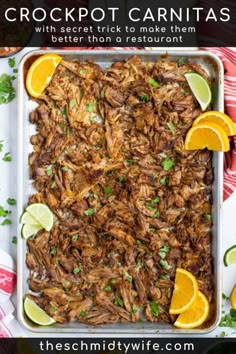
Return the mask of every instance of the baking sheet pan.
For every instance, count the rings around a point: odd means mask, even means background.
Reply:
[[[121,323],[104,325],[96,327],[86,325],[78,322],[74,322],[63,324],[57,324],[46,327],[42,327],[35,325],[25,316],[23,308],[23,302],[24,296],[28,291],[27,279],[29,274],[29,271],[25,263],[25,258],[27,250],[26,241],[21,238],[21,227],[19,222],[18,227],[18,231],[17,272],[18,276],[17,293],[17,313],[18,319],[23,326],[29,330],[40,333],[55,334],[65,334],[74,333],[83,335],[100,336],[118,335],[123,337],[141,334],[151,335],[156,334],[176,336],[177,335],[202,335],[214,329],[217,325],[219,321],[221,312],[222,282],[222,257],[221,250],[223,187],[223,153],[213,153],[214,184],[213,185],[213,207],[212,254],[214,258],[214,278],[215,282],[214,301],[214,310],[211,323],[207,323],[206,327],[201,329],[183,330],[175,328],[167,324],[146,322],[138,323]],[[30,100],[25,88],[24,82],[25,68],[35,57],[52,51],[48,50],[37,50],[26,54],[22,59],[19,67],[18,82],[18,125],[17,129],[18,139],[18,194],[17,198],[18,202],[18,221],[27,204],[30,196],[35,192],[33,188],[32,183],[29,179],[28,156],[32,149],[29,139],[35,132],[35,126],[29,122],[29,114],[37,105],[34,101]],[[224,74],[222,62],[214,55],[203,51],[197,51],[179,50],[177,51],[168,51],[169,56],[168,60],[177,60],[181,57],[188,57],[190,61],[200,64],[205,68],[214,80],[213,110],[224,111],[223,84],[223,76]],[[52,50],[56,53],[68,60],[77,58],[82,61],[93,60],[104,68],[116,61],[122,61],[135,54],[139,55],[143,61],[152,63],[167,51],[133,50],[132,51],[124,50],[120,51],[116,50],[83,51],[75,50]]]

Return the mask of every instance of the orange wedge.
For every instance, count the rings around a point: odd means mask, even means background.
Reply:
[[[225,131],[219,125],[209,122],[205,122],[207,123],[202,123],[198,125],[193,125],[187,133],[185,140],[185,150],[195,150],[207,148],[210,150],[219,151],[227,151],[230,149],[228,137]]]
[[[190,329],[198,327],[203,324],[206,320],[209,314],[209,307],[210,309],[209,303],[207,299],[204,294],[199,291],[198,291],[195,299],[191,306],[183,313],[180,314],[174,324],[175,326],[179,328]]]
[[[209,111],[202,114],[197,118],[193,121],[193,126],[200,124],[207,123],[213,123],[219,125],[225,132],[228,136],[231,136],[236,135],[236,127],[235,125],[229,116],[221,112],[215,111]]]
[[[178,314],[182,313],[187,310],[191,306],[197,295],[198,289],[198,284],[196,279],[193,274],[183,269],[177,267],[175,279],[175,284],[170,306],[169,313],[172,314]]]
[[[46,87],[49,83],[56,69],[62,58],[56,54],[51,53],[47,54],[41,56],[33,62],[27,74],[26,81],[26,87],[29,94],[33,97],[38,98],[42,94]]]

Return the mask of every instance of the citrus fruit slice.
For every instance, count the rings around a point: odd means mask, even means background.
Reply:
[[[171,303],[169,311],[170,314],[179,314],[185,311],[191,306],[197,295],[198,288],[198,284],[196,279],[193,274],[183,269],[179,268],[177,268],[176,272],[174,289],[171,301]]]
[[[41,225],[45,230],[50,231],[53,226],[54,218],[53,219],[53,214],[49,208],[44,204],[40,203],[36,203],[29,205],[26,209],[26,210],[37,222],[37,223]]]
[[[236,127],[235,125],[229,116],[224,113],[216,111],[207,111],[195,119],[193,123],[193,126],[204,123],[208,122],[216,124],[220,126],[225,132],[228,136],[236,135]]]
[[[232,264],[236,263],[236,245],[233,245],[233,246],[226,250],[224,256],[224,265],[227,266],[231,265]]]
[[[206,320],[209,314],[209,307],[210,309],[209,303],[207,299],[204,294],[199,291],[198,291],[195,299],[191,306],[183,313],[180,314],[174,324],[175,326],[179,328],[190,329],[198,327],[203,324]]]
[[[31,96],[36,98],[40,96],[43,92],[46,87],[49,83],[56,69],[62,58],[56,54],[51,53],[43,55],[36,59],[30,67],[26,79],[26,87],[28,92]]]
[[[42,227],[41,225],[31,225],[25,224],[22,228],[22,236],[24,239],[28,239],[29,237],[33,236],[39,231],[43,228]]]
[[[43,310],[32,300],[27,297],[26,297],[24,301],[24,309],[27,316],[35,323],[41,325],[50,325],[56,322],[52,317],[51,317]]]
[[[38,224],[37,220],[32,217],[28,212],[24,212],[21,218],[21,222],[22,224],[33,225],[39,225],[41,228],[42,226]]]
[[[203,123],[198,125],[192,126],[187,133],[185,140],[185,150],[195,150],[207,148],[210,150],[219,151],[227,151],[230,149],[228,137],[224,130],[220,126],[216,124],[206,122],[208,123]]]
[[[230,297],[231,308],[232,307],[234,309],[236,309],[236,284],[232,290]]]
[[[192,92],[199,104],[202,110],[205,111],[211,102],[212,98],[212,94],[211,89],[208,83],[202,76],[197,73],[187,73],[186,72],[185,77]]]

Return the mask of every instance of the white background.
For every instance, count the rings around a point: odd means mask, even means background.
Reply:
[[[14,99],[11,103],[0,105],[0,141],[4,139],[3,146],[3,151],[0,155],[0,205],[12,210],[12,213],[10,217],[12,221],[12,225],[0,226],[0,248],[11,254],[16,262],[16,245],[12,243],[12,236],[16,235],[16,226],[18,221],[16,219],[16,207],[9,207],[6,202],[7,198],[16,198],[17,192],[17,186],[16,188],[17,179],[17,99]],[[223,204],[223,253],[228,248],[236,243],[236,192]],[[236,281],[236,265],[228,267],[223,266],[223,290],[228,297]],[[236,331],[230,328],[219,328],[206,335],[212,337],[219,336],[222,331],[226,332],[226,336],[236,337]],[[0,74],[5,73],[18,76],[14,74],[8,64],[8,58],[0,58]],[[5,152],[10,152],[12,157],[12,162],[5,162],[1,160]],[[17,64],[21,58],[29,49],[25,50],[15,55]],[[223,309],[227,312],[229,309],[229,301],[223,301]],[[14,293],[13,302],[15,303],[16,296]],[[17,80],[15,80],[14,85],[17,86]],[[28,333],[28,335],[34,336],[35,334]],[[22,281],[18,278],[18,282]]]

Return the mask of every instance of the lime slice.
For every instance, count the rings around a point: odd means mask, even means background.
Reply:
[[[25,224],[22,228],[22,236],[24,239],[28,239],[30,237],[36,234],[36,233],[42,229],[42,226],[40,225],[31,225]]]
[[[207,81],[200,75],[196,73],[186,73],[185,76],[186,79],[193,94],[200,105],[202,110],[205,111],[211,102],[212,98],[212,93],[209,85]]]
[[[226,251],[224,255],[224,262],[225,266],[228,266],[232,264],[236,263],[236,245],[235,245],[231,247],[227,250]]]
[[[33,218],[28,212],[24,212],[24,213],[21,218],[21,222],[22,224],[33,225],[39,225],[36,219]],[[42,227],[41,224],[40,227]]]
[[[51,317],[43,310],[32,300],[27,297],[26,297],[24,301],[24,309],[27,316],[35,323],[39,325],[50,325],[56,322],[52,317]]]
[[[49,208],[44,204],[40,203],[34,203],[36,204],[32,204],[27,207],[26,210],[37,222],[39,224],[46,230],[49,231],[52,229],[54,220],[53,218],[53,214]]]

